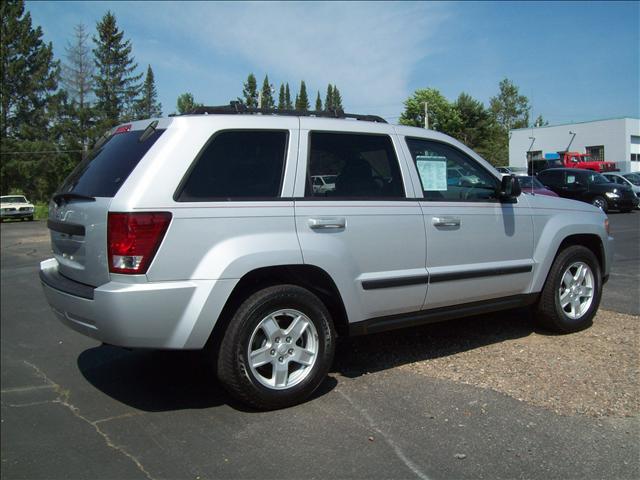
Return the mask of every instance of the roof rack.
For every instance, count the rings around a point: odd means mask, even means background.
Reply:
[[[229,105],[217,106],[204,106],[196,107],[183,115],[229,114],[252,114],[275,115],[307,116],[343,119],[350,118],[358,120],[382,123],[387,123],[384,118],[374,115],[370,115],[346,113],[340,109],[336,109],[325,111],[307,111],[291,109],[272,109],[248,107],[240,102],[236,101],[231,101]]]

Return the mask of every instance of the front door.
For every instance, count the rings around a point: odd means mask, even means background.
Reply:
[[[428,309],[486,300],[521,294],[528,290],[532,278],[533,262],[533,225],[526,195],[520,195],[515,203],[502,203],[497,199],[498,179],[477,161],[457,147],[443,142],[417,138],[406,138],[407,150],[416,166],[425,198],[420,202],[424,217],[427,242],[426,266],[429,274],[429,285],[424,309]]]

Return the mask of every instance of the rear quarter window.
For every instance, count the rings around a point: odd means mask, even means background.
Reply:
[[[288,132],[269,130],[230,130],[217,133],[212,137],[196,159],[173,198],[180,202],[191,202],[237,200],[265,200],[279,197],[281,189],[288,142]]]

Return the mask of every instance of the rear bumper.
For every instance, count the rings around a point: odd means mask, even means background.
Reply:
[[[54,313],[60,321],[72,329],[104,343],[130,348],[187,349],[198,349],[203,348],[224,305],[237,280],[197,280],[150,283],[127,283],[112,281],[95,288],[71,280],[58,274],[58,262],[53,258],[40,263],[40,276],[46,298]]]

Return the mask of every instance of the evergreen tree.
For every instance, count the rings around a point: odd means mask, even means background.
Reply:
[[[544,119],[542,115],[538,115],[532,127],[538,127],[545,126],[549,125],[549,122]]]
[[[257,81],[253,73],[249,73],[247,80],[244,84],[243,93],[243,99],[239,99],[243,103],[248,107],[258,107]]]
[[[296,110],[308,111],[310,107],[308,97],[304,80],[300,84],[300,91],[297,97],[295,106]]]
[[[56,120],[55,113],[56,106],[61,102],[61,95],[55,93],[60,69],[53,56],[52,45],[43,43],[41,27],[32,27],[31,15],[25,11],[23,0],[8,0],[0,3],[0,57],[1,73],[0,96],[0,189],[4,193],[20,191],[37,200],[44,200],[53,188],[49,175],[57,170],[55,155],[36,153],[55,150],[56,146],[52,141],[52,126]]]
[[[271,91],[272,87],[268,79],[268,75],[265,75],[262,88],[262,101],[261,108],[270,109],[274,109],[274,100],[273,95]]]
[[[68,111],[62,116],[67,116],[76,121],[70,121],[69,127],[73,130],[78,145],[81,150],[87,151],[91,143],[91,132],[93,125],[93,112],[90,101],[94,85],[93,79],[94,67],[89,44],[89,36],[83,24],[79,24],[74,27],[73,42],[69,42],[66,48],[66,61],[63,65],[61,79],[68,96],[64,100],[67,104]]]
[[[342,99],[341,95],[336,85],[334,85],[333,88],[332,96],[333,108],[336,110],[343,110]]]
[[[315,110],[318,111],[322,111],[322,102],[321,100],[319,91],[318,90],[315,106]]]
[[[289,84],[287,83],[286,82],[285,91],[285,107],[288,111],[293,109],[293,105],[291,100]]]
[[[124,32],[119,29],[114,16],[109,10],[97,24],[97,36],[93,38],[96,48],[94,49],[96,72],[94,76],[96,101],[95,106],[99,129],[103,131],[129,119],[133,114],[133,108],[141,87],[140,82],[143,74],[134,74],[137,66],[132,56],[132,46],[130,40],[124,40]]]
[[[187,92],[178,96],[177,101],[177,109],[179,114],[184,114],[188,113],[195,108],[202,106],[202,104],[195,102],[192,94]]]
[[[325,99],[325,111],[329,111],[334,109],[333,94],[333,86],[330,84],[328,84],[327,91]]]
[[[465,93],[461,93],[453,106],[457,112],[460,121],[459,126],[459,131],[454,133],[454,137],[462,142],[470,148],[478,151],[489,136],[492,124],[492,119],[490,114],[481,102],[472,98],[471,96]]]
[[[26,140],[34,140],[41,139],[47,127],[48,121],[46,113],[47,104],[56,90],[59,73],[59,64],[54,59],[52,45],[43,43],[41,27],[33,28],[30,14],[24,10],[24,0],[8,0],[0,3],[1,27],[1,71],[2,79],[0,87],[0,139],[4,145],[4,139],[10,138]]]
[[[155,85],[154,74],[150,64],[148,67],[144,83],[142,88],[141,97],[136,106],[136,117],[139,119],[153,118],[162,116],[162,107],[158,100],[157,90]]]
[[[286,108],[285,89],[284,84],[281,84],[279,91],[278,102],[278,107],[276,107],[280,110],[284,110]]]

